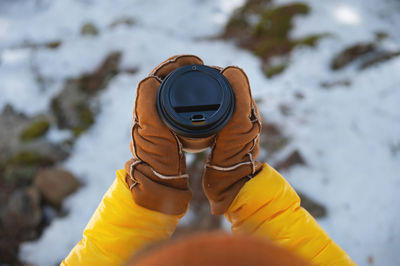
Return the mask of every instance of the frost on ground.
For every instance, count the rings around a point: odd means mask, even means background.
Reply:
[[[21,259],[39,265],[53,265],[61,260],[79,240],[83,229],[104,193],[113,180],[115,173],[129,157],[129,130],[136,84],[159,62],[175,54],[192,53],[202,58],[206,64],[224,66],[232,64],[242,67],[249,76],[254,96],[260,100],[259,107],[265,120],[279,124],[292,141],[276,156],[278,160],[294,149],[300,150],[306,162],[305,166],[297,166],[282,172],[295,188],[316,199],[327,207],[328,216],[318,221],[359,265],[400,265],[400,230],[398,223],[400,216],[399,197],[400,181],[400,69],[400,58],[396,57],[386,62],[361,71],[357,69],[357,60],[337,72],[329,67],[334,56],[353,44],[373,41],[379,31],[388,35],[379,45],[390,51],[400,51],[400,4],[394,0],[381,1],[378,8],[375,1],[333,1],[303,0],[311,6],[311,14],[296,19],[292,36],[326,32],[333,36],[322,39],[315,48],[296,49],[290,58],[290,64],[282,74],[267,80],[263,73],[260,60],[249,52],[236,47],[234,43],[210,38],[222,32],[223,27],[234,8],[241,5],[243,1],[217,1],[205,0],[175,1],[166,5],[164,1],[92,1],[86,0],[0,1],[0,110],[8,103],[21,112],[32,114],[44,112],[49,108],[50,99],[60,91],[65,80],[96,68],[107,55],[114,51],[122,51],[122,68],[138,68],[138,73],[119,73],[100,95],[101,111],[92,127],[79,138],[70,157],[63,165],[81,179],[85,186],[63,203],[69,215],[54,220],[38,241],[25,243],[20,252]],[[86,27],[87,35],[81,35],[83,24],[91,24],[95,30]],[[59,138],[57,131],[52,130],[51,139]],[[291,1],[276,1],[281,5]]]

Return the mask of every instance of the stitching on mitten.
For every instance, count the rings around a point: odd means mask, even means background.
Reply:
[[[248,154],[252,167],[252,174],[256,173],[255,172],[255,162],[254,162],[252,154],[249,152]]]
[[[209,164],[212,160],[214,153],[215,148],[217,140],[219,136],[219,133],[217,133],[214,138],[213,144],[211,146],[211,150],[209,156],[207,158],[206,165],[205,163],[204,168],[208,167],[207,166],[207,164]]]
[[[129,190],[131,190],[139,183],[131,177],[131,180],[135,183],[131,183],[133,184],[129,187]]]
[[[135,166],[141,163],[143,163],[147,165],[155,175],[161,179],[167,180],[184,178],[188,178],[189,176],[188,174],[184,174],[169,176],[161,174],[155,170],[147,163],[139,159],[136,159],[130,166],[130,179],[135,183],[131,185],[132,189],[136,184],[137,186],[138,182],[133,176],[134,176],[133,173],[135,169]]]
[[[229,167],[223,167],[215,165],[213,165],[209,163],[206,164],[205,167],[213,168],[213,169],[221,171],[231,171],[243,165],[247,165],[252,164],[251,160],[250,162],[242,162]]]
[[[244,71],[238,66],[234,65],[231,65],[227,66],[223,68],[221,68],[220,73],[224,72],[224,71],[229,68],[233,68],[240,69],[243,73]]]
[[[159,77],[152,74],[148,75],[148,77],[153,77],[155,78],[160,82],[164,81]]]
[[[181,159],[182,159],[184,155],[183,150],[183,146],[179,138],[176,134],[175,132],[170,131],[175,138],[178,148],[179,157],[178,168],[178,173],[181,174],[182,174],[181,171],[182,171],[181,166]]]
[[[259,138],[260,134],[256,134],[258,135],[253,139],[253,144],[248,153],[247,154],[249,157],[249,161],[245,162],[241,162],[232,166],[227,167],[223,167],[215,165],[212,164],[208,162],[205,164],[205,168],[207,167],[212,168],[216,170],[223,171],[231,171],[243,165],[251,165],[252,169],[252,173],[253,175],[256,171],[256,168],[255,161],[253,158],[252,154],[251,154],[255,147],[256,147],[258,138]]]
[[[188,55],[184,54],[182,55],[177,55],[177,56],[170,59],[161,64],[148,75],[151,76],[155,76],[155,73],[161,68],[166,65],[170,63],[172,63],[176,62],[179,58],[191,56],[189,57],[195,57],[201,61],[203,64],[203,61],[198,57],[194,55]]]
[[[135,187],[138,183],[139,184],[137,180],[132,176],[134,176],[133,173],[135,168],[133,167],[142,162],[140,159],[136,159],[135,161],[131,163],[130,168],[130,174],[129,176],[131,180],[134,183],[130,185],[129,189],[132,190],[134,186]]]
[[[181,142],[175,132],[169,131],[172,133],[176,140],[178,146],[178,150],[180,158],[184,157],[183,156],[183,146]]]
[[[220,73],[223,69],[223,68],[219,66],[209,66],[219,71]]]
[[[136,125],[140,127],[140,126],[136,117],[136,115],[134,115],[134,116],[131,129],[131,140],[133,144],[132,147],[132,153],[134,157],[134,158],[139,160],[139,158],[136,152],[136,145],[134,139],[134,128]]]
[[[252,151],[253,151],[257,144],[257,141],[260,135],[261,134],[257,134],[257,135],[253,140],[253,145],[247,154],[248,154],[250,161],[252,165],[252,174],[254,174],[256,170],[255,162],[252,155]]]
[[[257,144],[261,131],[261,129],[262,125],[257,112],[256,111],[255,106],[253,100],[251,102],[251,113],[249,117],[252,123],[258,122],[257,123],[259,127],[258,133],[259,132],[255,138],[253,140],[253,145],[247,154],[249,157],[250,161],[252,164],[252,175],[254,175],[256,170],[255,159],[254,161],[252,153]]]
[[[215,147],[216,141],[215,141],[210,154],[209,159],[210,160],[206,163],[205,168],[207,167],[212,168],[216,170],[223,171],[231,171],[241,166],[246,165],[251,165],[252,169],[252,175],[254,175],[256,171],[256,163],[253,157],[252,153],[256,146],[260,135],[262,124],[260,118],[257,113],[255,105],[253,100],[251,100],[251,112],[249,116],[250,121],[254,124],[255,123],[259,124],[259,128],[257,136],[253,139],[253,144],[247,154],[249,158],[249,161],[239,163],[232,166],[227,167],[223,167],[211,164],[213,152]],[[248,90],[249,88],[249,94],[251,99],[253,99],[251,94],[250,85],[247,75],[245,73],[240,67],[236,66],[228,66],[220,70],[220,73],[222,73],[229,68],[235,68],[241,71],[244,75],[246,79]],[[218,138],[218,134],[215,139],[215,140]],[[248,177],[251,178],[250,174]]]
[[[253,122],[251,123],[257,122],[260,127],[260,131],[262,126],[261,121],[259,117],[253,102],[252,100],[251,105],[251,113],[249,117],[251,122]]]
[[[161,179],[169,180],[173,179],[188,178],[189,178],[189,175],[187,174],[183,174],[171,176],[163,175],[156,171],[151,167],[150,168],[155,175]]]
[[[132,175],[129,175],[129,179],[133,182],[129,187],[129,190],[132,190],[135,186],[139,184],[136,179],[134,179]]]
[[[162,63],[155,69],[151,72],[149,76],[153,76],[159,69],[167,64],[171,63],[176,62],[177,58],[179,58],[179,54],[178,56],[174,57],[173,58],[168,60],[163,63]]]

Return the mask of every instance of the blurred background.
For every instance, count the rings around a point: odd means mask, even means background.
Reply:
[[[80,239],[84,227],[119,169],[129,158],[130,129],[136,84],[159,63],[172,55],[188,53],[198,55],[209,65],[238,65],[246,71],[263,118],[260,158],[279,170],[301,195],[303,205],[359,265],[400,265],[400,4],[399,0],[324,0],[180,0],[168,2],[160,0],[0,0],[0,265],[57,265]],[[217,229],[230,230],[225,218],[211,216],[199,184],[205,153],[187,156],[194,197],[189,211],[180,223],[177,234]]]

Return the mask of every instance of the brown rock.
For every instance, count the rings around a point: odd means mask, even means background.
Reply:
[[[262,125],[262,128],[260,142],[260,147],[266,151],[266,155],[265,158],[260,158],[260,160],[270,161],[273,160],[273,155],[277,152],[279,151],[287,145],[290,141],[290,140],[282,131],[277,124],[271,123],[264,121]]]
[[[279,171],[280,170],[284,170],[288,169],[296,164],[305,165],[305,162],[303,158],[298,150],[295,150],[285,159],[282,161],[276,164],[275,168]]]
[[[92,102],[92,98],[101,90],[107,87],[110,80],[119,73],[119,65],[122,55],[120,52],[116,51],[109,54],[98,68],[92,72],[83,74],[77,78],[67,80],[64,88],[57,96],[52,99],[51,104],[52,113],[59,129],[71,129],[75,137],[77,137],[93,125],[95,121],[95,115],[101,107],[97,104]]]
[[[42,213],[40,207],[40,194],[35,187],[27,187],[14,190],[6,202],[4,208],[0,210],[0,264],[3,265],[22,265],[21,264],[18,258],[19,244],[24,241],[36,239],[39,233],[38,231],[42,220]]]
[[[90,23],[85,23],[81,28],[81,34],[84,35],[91,35],[93,36],[98,35],[98,30],[95,26],[94,24]]]
[[[357,59],[358,59],[363,56],[372,52],[376,51],[376,45],[373,43],[360,43],[349,47],[340,52],[339,54],[335,56],[331,63],[331,69],[334,70],[338,70],[346,66]]]
[[[400,51],[390,52],[386,51],[384,52],[378,53],[373,57],[367,60],[360,65],[359,69],[362,70],[376,65],[390,60],[396,57],[400,56]]]
[[[80,187],[80,182],[76,178],[76,177],[69,172],[65,170],[57,168],[47,168],[39,171],[35,177],[34,184],[38,189],[41,193],[44,199],[51,205],[56,208],[60,208],[63,200],[69,195],[76,191]]]
[[[40,205],[40,195],[38,190],[34,187],[29,187],[25,188],[18,189],[13,192],[8,200],[7,206],[1,216],[3,226],[7,229],[11,228],[26,229],[33,229],[38,226],[41,220],[42,216]]]
[[[300,192],[298,194],[301,199],[301,206],[305,209],[315,218],[322,218],[326,216],[327,214],[327,212],[326,207],[315,201],[309,197],[304,194]]]
[[[118,73],[118,69],[122,56],[121,52],[117,51],[114,51],[107,56],[103,62],[101,66],[92,73],[83,74],[79,79],[80,85],[80,89],[85,92],[89,93],[93,93],[97,92],[106,87],[109,81],[113,77]]]

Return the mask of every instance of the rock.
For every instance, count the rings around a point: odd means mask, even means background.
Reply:
[[[21,132],[20,137],[22,141],[27,141],[35,139],[40,137],[44,135],[48,130],[50,126],[50,123],[45,119],[39,119],[41,120],[34,121],[31,123]]]
[[[291,107],[287,104],[282,103],[282,104],[279,105],[279,109],[282,115],[287,116],[288,116],[292,115],[292,111]]]
[[[288,64],[282,64],[271,66],[268,64],[263,64],[263,71],[265,75],[269,78],[273,78],[272,77],[281,73],[286,69],[287,65]]]
[[[378,31],[376,32],[375,33],[375,38],[377,41],[381,41],[387,39],[389,37],[388,33],[382,31]]]
[[[322,88],[327,89],[331,89],[335,87],[348,87],[352,85],[351,81],[347,79],[342,79],[344,80],[340,80],[328,82],[323,82],[320,84]]]
[[[113,52],[106,57],[101,66],[91,73],[86,73],[75,79],[67,80],[66,84],[62,91],[54,98],[52,100],[51,105],[52,113],[55,118],[57,125],[60,129],[71,129],[75,137],[77,137],[93,125],[94,121],[94,114],[99,107],[91,105],[91,99],[95,96],[97,92],[101,90],[107,86],[109,81],[117,74],[121,56],[121,52]]]
[[[9,234],[8,233],[1,230],[1,227],[0,229],[0,260],[1,264],[0,265],[5,266],[11,265],[16,266],[20,266],[22,265],[18,258],[19,246],[19,241],[14,239],[14,236]]]
[[[28,117],[25,115],[16,111],[9,105],[5,106],[5,107],[0,115],[0,129],[1,127],[0,134],[0,164],[5,161],[11,156],[13,152],[13,148],[19,140],[19,138],[16,139],[15,136],[19,136],[22,130],[28,121]]]
[[[119,72],[121,53],[115,52],[109,55],[98,68],[91,73],[87,73],[75,79],[69,80],[63,91],[52,100],[52,112],[46,113],[31,117],[16,111],[9,105],[4,108],[0,114],[0,251],[0,264],[5,263],[9,265],[21,265],[18,259],[18,250],[21,242],[37,238],[43,229],[51,220],[55,212],[59,216],[64,210],[53,211],[49,206],[60,209],[63,199],[75,191],[80,185],[76,178],[68,172],[61,169],[49,168],[38,171],[41,167],[49,167],[64,159],[68,156],[68,147],[60,143],[51,143],[43,137],[54,122],[58,124],[60,128],[70,129],[77,136],[91,126],[94,122],[94,113],[98,107],[92,99],[99,91],[107,86],[109,81]],[[58,41],[42,44],[36,44],[31,48],[55,49],[62,44]],[[122,70],[127,73],[136,73],[137,67]],[[42,77],[32,69],[33,73],[38,82]],[[75,139],[71,139],[71,147]]]
[[[38,166],[33,165],[24,165],[20,166],[12,165],[7,165],[4,170],[4,179],[8,187],[15,187],[26,186],[31,185],[34,177],[38,169]]]
[[[16,189],[11,195],[8,201],[7,205],[2,213],[1,218],[3,226],[6,230],[12,230],[9,228],[15,228],[23,230],[30,229],[35,229],[39,225],[41,221],[42,215],[40,207],[40,194],[36,187],[30,186],[31,187]],[[30,237],[26,238],[30,240]]]
[[[216,230],[221,228],[221,217],[212,215],[210,209],[208,201],[203,192],[201,179],[207,154],[206,152],[202,152],[196,154],[195,160],[187,167],[187,172],[190,176],[190,186],[193,193],[193,197],[190,204],[190,209],[193,216],[189,224],[183,226],[179,226],[174,234],[174,237],[183,235],[188,233],[195,232],[203,231]]]
[[[89,96],[81,92],[79,88],[79,80],[68,80],[64,88],[56,97],[52,99],[51,104],[52,114],[54,115],[58,128],[63,129],[69,129],[73,132],[76,137],[89,128],[94,122],[94,117],[93,112],[90,106],[89,107],[90,98]]]
[[[305,165],[305,162],[303,158],[298,150],[295,150],[285,159],[282,161],[277,163],[275,167],[278,171],[282,170],[286,170],[295,165]]]
[[[76,191],[79,187],[81,185],[74,175],[67,171],[62,169],[56,168],[47,168],[39,171],[36,176],[34,182],[34,186],[40,191],[42,195],[44,200],[54,207],[59,209],[62,205],[62,201],[69,195]]]
[[[118,72],[120,73],[124,73],[132,75],[137,73],[139,70],[139,68],[135,67],[129,67],[125,68],[121,68]]]
[[[284,147],[289,143],[289,138],[283,134],[279,127],[275,124],[264,121],[262,125],[262,128],[260,142],[260,147],[266,151],[267,153],[267,157],[262,159],[269,162],[272,158],[272,155],[283,148]]]
[[[132,26],[133,25],[137,22],[136,21],[134,18],[130,17],[122,17],[118,18],[111,23],[109,27],[111,28],[111,29],[116,27],[120,25]]]
[[[44,45],[49,49],[55,49],[59,47],[62,43],[60,40],[56,40],[56,41],[49,42]]]
[[[399,155],[400,155],[400,138],[398,141],[394,141],[389,144],[389,149],[392,156],[395,157]]]
[[[305,95],[301,92],[297,91],[299,92],[295,92],[294,97],[299,100],[301,100],[305,98]]]
[[[10,196],[4,207],[0,212],[0,264],[5,263],[4,265],[22,265],[18,258],[19,244],[24,241],[32,240],[38,238],[42,218],[42,214],[40,206],[40,195],[37,189],[31,186],[15,190]]]
[[[56,161],[55,159],[49,156],[41,154],[38,152],[36,152],[28,150],[22,150],[24,151],[19,151],[9,159],[6,163],[6,165],[19,166],[23,166],[27,165],[32,166],[36,165],[39,166],[46,166],[54,164]]]
[[[346,66],[357,59],[372,52],[376,51],[376,44],[374,43],[360,43],[351,46],[343,50],[337,55],[334,57],[331,63],[331,69],[334,70],[338,70]]]
[[[101,90],[107,86],[109,81],[118,73],[118,69],[121,58],[121,52],[116,51],[109,54],[105,59],[101,65],[92,73],[87,74],[83,74],[79,79],[80,84],[79,85],[80,89],[85,92],[90,93],[95,93]]]
[[[98,35],[98,31],[96,27],[91,23],[85,23],[81,28],[81,34],[84,35],[91,35],[93,36]]]
[[[360,61],[358,68],[361,70],[374,66],[377,64],[390,60],[400,55],[400,51],[388,51],[383,48],[380,44],[382,39],[386,39],[387,35],[378,32],[376,36],[375,42],[361,43],[353,45],[345,49],[336,56],[334,58],[331,63],[331,70],[338,70],[342,68],[356,60]]]
[[[302,193],[298,193],[298,194],[301,199],[301,206],[305,209],[315,218],[322,218],[326,216],[327,214],[327,212],[326,207],[315,201],[309,197]]]
[[[386,52],[381,52],[375,55],[371,58],[365,61],[360,65],[359,69],[362,70],[382,63],[390,60],[396,57],[400,56],[400,51],[393,52],[389,52],[385,51]]]
[[[41,115],[30,117],[15,111],[12,107],[7,106],[0,115],[0,166],[3,165],[49,165],[63,160],[68,156],[68,152],[59,145],[51,143],[45,139],[39,137],[47,131],[51,119],[49,115]]]

